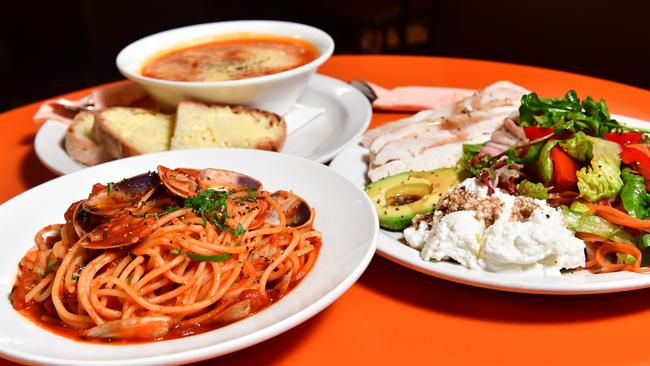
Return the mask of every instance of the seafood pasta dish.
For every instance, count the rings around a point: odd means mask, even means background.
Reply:
[[[266,192],[259,180],[240,173],[217,169],[170,169],[159,165],[157,171],[134,176],[115,183],[95,184],[87,199],[72,203],[65,213],[65,223],[48,225],[35,234],[35,244],[20,261],[18,274],[10,299],[14,308],[42,327],[71,338],[97,342],[114,341],[120,342],[171,339],[208,331],[254,314],[279,299],[299,283],[314,267],[322,241],[321,233],[313,228],[315,211],[301,198],[289,191]]]

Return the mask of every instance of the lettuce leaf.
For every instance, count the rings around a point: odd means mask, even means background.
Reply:
[[[635,238],[629,233],[622,228],[605,220],[598,216],[587,214],[588,210],[583,210],[586,206],[576,201],[570,207],[564,206],[561,207],[567,225],[572,231],[577,232],[588,233],[600,236],[612,241],[635,244]]]
[[[640,219],[644,219],[650,216],[650,195],[648,194],[644,177],[633,173],[627,168],[622,171],[621,176],[624,184],[621,190],[620,195],[623,206],[629,215]]]
[[[479,156],[480,150],[486,143],[481,143],[479,144],[463,144],[463,150],[464,154],[459,162],[460,167],[467,170],[472,176],[476,176],[478,172],[487,167],[488,167],[488,162],[491,156],[487,155],[483,156]]]
[[[593,140],[583,132],[579,131],[566,140],[561,142],[560,145],[569,155],[577,160],[582,162],[586,161],[590,161],[593,157],[592,150],[593,152]]]
[[[594,202],[604,198],[614,199],[623,186],[623,182],[621,178],[620,161],[619,154],[620,150],[620,146],[616,143],[597,138],[589,138],[593,141],[592,156],[590,167],[584,167],[577,172],[578,183],[577,183],[581,196],[591,202]]]
[[[541,183],[533,183],[527,180],[524,180],[517,184],[516,189],[517,193],[520,195],[526,196],[537,199],[548,199],[548,191],[552,189],[552,187],[547,188]]]

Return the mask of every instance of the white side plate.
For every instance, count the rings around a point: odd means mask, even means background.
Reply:
[[[379,254],[395,262],[412,269],[433,276],[465,284],[494,289],[517,292],[547,294],[585,294],[618,292],[650,287],[650,274],[640,274],[628,272],[608,273],[595,275],[587,271],[581,271],[565,274],[561,276],[537,276],[504,274],[470,270],[460,265],[449,262],[433,262],[421,260],[419,251],[411,248],[405,244],[402,233],[380,230],[377,250]],[[331,162],[330,168],[345,176],[359,187],[364,187],[369,181],[366,176],[367,168],[367,155],[368,151],[357,143],[349,146]],[[612,116],[626,125],[648,128],[648,122],[623,116]]]
[[[360,92],[343,82],[333,78],[321,75],[315,75],[310,81],[307,89],[297,103],[312,107],[323,108],[327,111],[296,131],[288,135],[283,148],[281,152],[302,157],[322,163],[329,161],[338,153],[351,143],[358,140],[370,123],[372,112],[369,102]],[[51,170],[59,174],[68,174],[88,167],[71,159],[64,149],[63,142],[68,125],[57,121],[49,120],[44,123],[36,134],[34,145],[36,153],[41,162]]]
[[[367,266],[375,250],[378,228],[378,222],[371,203],[363,191],[322,164],[285,154],[243,149],[204,149],[177,151],[146,155],[114,161],[57,178],[23,193],[0,206],[0,220],[4,233],[2,254],[0,262],[0,356],[26,363],[73,365],[161,365],[187,363],[228,353],[260,342],[296,326],[322,310],[343,294],[358,278]],[[45,225],[63,222],[63,215],[70,203],[87,196],[94,183],[114,181],[155,169],[159,163],[172,168],[181,167],[197,168],[216,167],[241,172],[259,179],[267,190],[287,189],[292,190],[305,199],[316,211],[315,227],[323,233],[323,245],[315,267],[298,286],[276,303],[255,315],[214,331],[175,340],[120,346],[77,342],[57,335],[37,326],[13,309],[8,298],[14,282],[19,260],[32,245],[35,233]]]

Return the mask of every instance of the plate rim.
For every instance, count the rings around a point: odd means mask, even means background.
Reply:
[[[127,360],[96,360],[92,361],[44,356],[15,349],[0,341],[0,354],[2,358],[21,363],[33,363],[51,365],[127,365],[162,365],[194,362],[224,355],[258,344],[295,327],[320,313],[343,295],[359,278],[368,267],[376,251],[379,228],[376,216],[369,229],[373,234],[365,239],[363,246],[368,248],[349,274],[323,296],[282,320],[274,322],[263,328],[232,339],[215,343],[205,347],[180,351],[176,353],[134,358]],[[57,177],[21,193],[0,204],[0,211],[4,211],[16,205],[34,190],[42,190],[53,182],[61,180],[73,180],[76,176],[93,174],[94,170],[115,168],[139,160],[155,160],[162,155],[180,155],[194,153],[215,155],[222,151],[228,154],[268,156],[273,156],[291,160],[299,160],[307,164],[321,168],[337,176],[363,198],[364,204],[368,210],[374,211],[372,204],[360,188],[323,164],[302,157],[274,152],[250,149],[226,148],[219,149],[205,148],[162,152],[119,159],[99,165]],[[165,341],[144,343],[144,345],[157,344],[164,344]],[[128,344],[123,347],[138,347],[140,344]],[[122,345],[107,345],[119,350]],[[30,321],[32,327],[42,328]],[[207,333],[220,330],[216,329]]]
[[[33,145],[37,157],[42,164],[57,175],[64,175],[73,173],[90,167],[76,161],[69,156],[63,147],[65,134],[69,124],[57,120],[47,119],[41,125],[36,132]],[[355,108],[360,108],[360,113],[354,134],[346,140],[342,140],[339,145],[311,159],[305,156],[293,155],[321,163],[325,163],[331,160],[342,151],[360,138],[367,129],[372,119],[372,106],[366,97],[356,89],[343,81],[330,76],[316,73],[310,80],[303,94],[311,90],[321,90],[326,89],[331,90],[342,87],[356,99],[354,102]],[[54,151],[65,155],[65,161],[60,164],[46,153],[51,151],[51,140],[56,140],[57,146]],[[336,101],[343,110],[349,113],[351,111],[334,93],[329,93],[332,101]],[[344,123],[349,125],[349,117]],[[296,103],[301,103],[301,96]],[[296,132],[307,125],[300,127]]]
[[[419,251],[409,247],[405,244],[390,236],[391,232],[380,228],[377,246],[377,253],[387,259],[412,270],[434,277],[466,285],[502,291],[521,293],[547,295],[577,295],[600,294],[629,291],[646,288],[650,288],[650,274],[627,273],[623,275],[631,278],[616,279],[611,281],[594,282],[579,284],[555,284],[539,282],[527,282],[531,279],[542,278],[546,279],[561,278],[567,274],[559,276],[534,276],[516,275],[504,273],[495,273],[473,270],[448,262],[441,262],[425,261],[419,258]],[[346,168],[350,166],[342,161],[349,156],[363,158],[368,151],[360,145],[360,139],[350,145],[334,158],[329,166],[340,174],[347,177],[351,174]],[[613,118],[627,124],[638,125],[648,125],[650,121],[616,114],[610,114]],[[446,265],[457,266],[458,270],[448,270]],[[611,276],[615,273],[599,274],[598,276]],[[417,260],[412,260],[413,255],[417,256]],[[482,278],[485,274],[489,279]]]

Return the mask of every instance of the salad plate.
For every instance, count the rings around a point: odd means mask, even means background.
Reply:
[[[372,112],[369,102],[360,92],[342,81],[322,75],[315,75],[310,81],[306,90],[297,103],[315,108],[325,109],[325,113],[321,114],[303,126],[288,135],[281,152],[292,155],[302,157],[322,163],[330,161],[333,157],[351,143],[359,139],[370,123]],[[59,174],[68,174],[88,167],[74,160],[66,153],[63,144],[68,125],[57,121],[49,120],[44,123],[36,134],[34,145],[36,153],[41,162],[51,170]]]
[[[359,278],[374,254],[378,230],[378,223],[372,204],[360,188],[320,163],[289,155],[256,150],[236,149],[202,149],[175,151],[144,155],[110,162],[57,178],[23,193],[0,206],[0,216],[5,235],[6,246],[0,262],[0,321],[3,325],[0,329],[0,355],[4,358],[31,364],[82,365],[159,365],[187,363],[218,356],[256,344],[294,327],[318,313],[337,299]],[[14,283],[20,259],[33,244],[35,232],[46,225],[64,221],[63,215],[70,203],[85,198],[94,183],[118,181],[123,178],[154,170],[160,164],[169,167],[205,168],[212,167],[237,171],[259,179],[267,190],[290,189],[304,198],[316,212],[315,227],[323,234],[323,244],[314,268],[294,289],[267,308],[249,317],[212,331],[177,339],[147,343],[120,345],[80,342],[58,335],[38,326],[13,309],[8,298]],[[335,190],[337,195],[323,195],[324,190]]]
[[[522,274],[493,273],[468,269],[460,265],[445,261],[436,262],[424,261],[420,256],[420,251],[412,248],[407,245],[401,232],[397,232],[381,229],[378,241],[377,252],[381,255],[392,261],[409,268],[429,275],[460,283],[487,288],[516,292],[544,294],[590,294],[626,291],[650,287],[650,275],[628,272],[603,273],[595,275],[587,271],[579,271],[567,272],[560,276],[537,276]],[[340,153],[330,164],[330,168],[345,176],[360,188],[369,183],[366,173],[368,169],[368,151],[357,143],[350,146]],[[649,122],[618,115],[611,115],[615,119],[631,127],[647,128]]]

